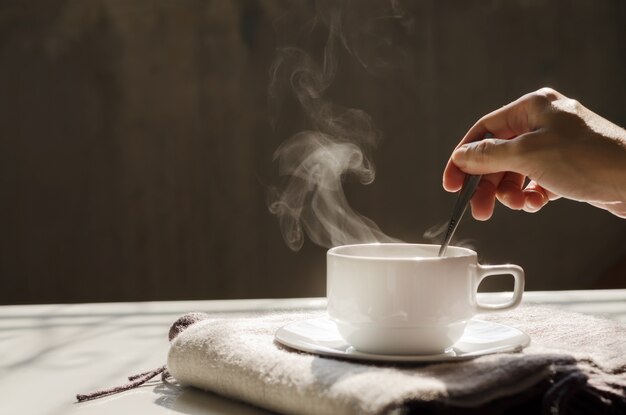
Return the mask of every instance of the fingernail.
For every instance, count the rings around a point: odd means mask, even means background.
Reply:
[[[541,204],[542,203],[543,203],[545,199],[545,195],[541,192],[537,190],[531,189],[527,189],[524,191],[530,194],[528,195],[535,195],[530,197],[533,197],[531,198],[539,199]]]
[[[457,164],[465,161],[468,149],[468,145],[462,145],[453,152],[452,156],[452,160]]]
[[[533,213],[539,211],[543,205],[545,197],[541,192],[532,189],[528,189],[524,192],[528,193],[528,197],[526,198],[524,206],[524,210]]]
[[[529,200],[525,201],[525,202],[523,210],[527,212],[532,213],[537,212],[540,208],[533,206],[533,205]]]

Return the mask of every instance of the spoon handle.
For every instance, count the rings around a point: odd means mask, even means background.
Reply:
[[[478,175],[467,175],[454,207],[452,215],[448,225],[444,239],[438,254],[439,257],[444,256],[448,246],[460,221],[462,218],[482,176]]]
[[[465,178],[463,186],[456,201],[448,227],[439,251],[438,256],[441,257],[445,255],[448,246],[457,227],[465,212],[470,201],[474,194],[482,176],[480,175],[471,175],[467,174]],[[494,137],[488,132],[483,138],[489,138]]]

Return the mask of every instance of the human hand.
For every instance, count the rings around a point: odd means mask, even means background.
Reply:
[[[465,174],[484,175],[471,201],[473,216],[479,220],[487,220],[492,216],[496,198],[503,204],[512,209],[536,212],[552,200],[562,197],[591,204],[626,219],[626,131],[589,110],[576,101],[548,88],[542,88],[482,117],[465,135],[452,154],[443,174],[443,187],[453,193],[462,187]],[[489,132],[496,138],[482,139]]]

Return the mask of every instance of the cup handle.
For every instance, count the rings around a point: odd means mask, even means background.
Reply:
[[[491,275],[512,275],[514,278],[514,288],[512,298],[507,302],[499,304],[482,304],[477,301],[477,312],[490,312],[511,309],[517,307],[521,302],[524,289],[525,279],[525,275],[523,269],[516,265],[483,265],[477,264],[476,281],[476,289],[481,281]]]

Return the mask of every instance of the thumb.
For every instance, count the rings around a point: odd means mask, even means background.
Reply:
[[[454,151],[451,158],[453,163],[465,173],[478,175],[509,171],[518,172],[518,166],[520,162],[520,158],[519,143],[517,139],[504,140],[500,139],[485,139],[478,141],[462,145]]]

